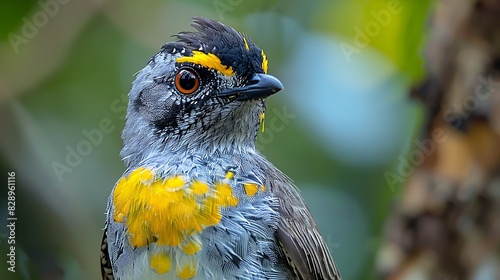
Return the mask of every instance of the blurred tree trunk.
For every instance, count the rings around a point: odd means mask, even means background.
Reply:
[[[384,242],[379,252],[377,268],[381,279],[500,279],[500,0],[444,0],[437,3],[431,22],[431,33],[426,49],[426,58],[428,74],[424,83],[413,90],[412,96],[423,102],[428,118],[420,139],[410,152],[407,166],[398,166],[398,171],[410,174],[386,223]]]

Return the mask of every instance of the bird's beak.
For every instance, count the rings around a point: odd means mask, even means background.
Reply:
[[[270,75],[264,74],[255,74],[247,84],[246,86],[236,88],[232,88],[224,91],[219,94],[219,96],[224,97],[228,97],[232,99],[241,101],[250,100],[262,99],[276,93],[284,88],[281,82],[276,78]]]

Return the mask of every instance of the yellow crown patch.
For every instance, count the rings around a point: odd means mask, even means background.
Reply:
[[[196,64],[206,68],[213,69],[227,76],[233,76],[234,72],[231,66],[227,66],[222,63],[219,57],[214,54],[210,53],[206,53],[199,51],[192,51],[193,55],[191,56],[181,57],[177,58],[176,62],[179,63],[188,62]]]

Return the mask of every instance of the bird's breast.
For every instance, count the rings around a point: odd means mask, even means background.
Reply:
[[[265,195],[266,189],[264,185],[251,182],[241,182],[235,179],[235,174],[228,170],[210,180],[205,177],[196,178],[180,173],[167,176],[152,169],[141,167],[132,171],[118,181],[112,193],[113,209],[111,214],[114,223],[125,225],[126,233],[125,237],[133,250],[131,254],[144,248],[148,248],[145,262],[155,274],[173,274],[182,279],[195,277],[203,262],[199,259],[204,257],[215,258],[213,248],[206,248],[214,244],[203,244],[209,241],[220,239],[221,243],[233,241],[235,246],[239,246],[235,238],[242,238],[237,236],[224,236],[231,230],[241,227],[241,236],[248,234],[248,230],[238,224],[247,224],[248,228],[254,221],[248,220],[244,216],[257,217],[263,213],[248,213],[254,210],[255,198]],[[243,260],[245,252],[239,252],[235,251],[230,253]],[[261,234],[272,236],[272,232],[267,233],[260,229]],[[231,235],[238,235],[237,231]]]

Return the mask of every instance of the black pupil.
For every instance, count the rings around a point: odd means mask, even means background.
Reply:
[[[187,70],[182,70],[180,73],[180,77],[179,82],[180,86],[185,90],[190,90],[194,88],[196,84],[196,79],[195,75],[191,72]]]

